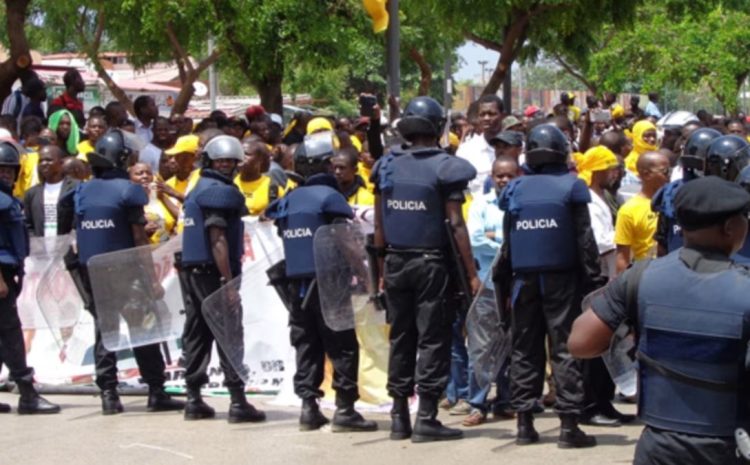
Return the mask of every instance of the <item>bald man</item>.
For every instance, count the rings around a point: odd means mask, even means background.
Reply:
[[[647,152],[639,158],[636,166],[641,182],[641,191],[625,203],[618,212],[615,224],[616,262],[616,269],[618,274],[625,270],[631,262],[655,257],[656,243],[654,239],[657,223],[657,214],[651,210],[651,200],[655,193],[670,180],[671,167],[669,158],[660,152]]]

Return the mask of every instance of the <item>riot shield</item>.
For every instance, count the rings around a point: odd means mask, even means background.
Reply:
[[[487,387],[494,381],[510,354],[512,346],[510,330],[503,325],[497,303],[491,272],[485,278],[468,311],[466,325],[469,356],[472,361],[475,378],[481,389]]]
[[[617,387],[620,393],[626,396],[634,396],[637,392],[637,363],[634,357],[635,351],[635,341],[629,325],[624,323],[617,328],[612,337],[609,348],[601,357],[613,381]],[[582,302],[582,308],[584,312],[590,308],[594,298],[605,293],[606,287],[603,287],[592,292],[585,297]]]
[[[245,383],[251,384],[254,377],[262,378],[261,373],[275,370],[273,365],[286,358],[285,354],[277,353],[279,346],[271,341],[278,336],[279,330],[285,331],[284,325],[279,324],[270,309],[278,308],[278,298],[271,287],[266,285],[265,270],[267,266],[264,260],[257,260],[243,267],[243,274],[230,281],[205,299],[202,303],[201,312],[213,334],[219,349],[225,356],[231,366]]]
[[[104,346],[112,351],[158,343],[179,338],[182,332],[184,321],[180,314],[182,303],[172,295],[168,301],[162,282],[174,272],[174,253],[179,250],[180,238],[176,237],[155,249],[151,246],[144,246],[98,255],[91,258],[87,267],[99,326]]]
[[[357,323],[372,318],[359,314],[376,312],[374,302],[375,291],[372,287],[366,249],[366,239],[359,225],[351,223],[338,223],[320,227],[316,232],[314,238],[314,256],[316,271],[316,283],[323,318],[327,326],[335,331],[352,330]]]
[[[52,329],[69,328],[75,326],[79,319],[84,304],[74,282],[67,269],[63,258],[70,250],[73,239],[70,235],[42,239],[47,254],[52,254],[55,258],[49,261],[36,285],[32,287],[28,282],[24,287],[24,292],[35,292],[36,301],[47,326]],[[32,238],[32,257],[34,253],[33,247],[35,242]],[[53,244],[50,249],[50,240]]]

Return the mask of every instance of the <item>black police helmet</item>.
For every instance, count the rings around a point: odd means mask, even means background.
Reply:
[[[420,96],[411,100],[405,108],[401,118],[396,125],[401,136],[408,141],[417,136],[439,137],[442,133],[446,120],[443,107],[437,101],[430,97]]]
[[[727,135],[716,138],[710,145],[706,154],[706,163],[705,174],[718,176],[729,181],[734,182],[740,173],[750,162],[750,144],[742,138],[734,135]]]
[[[681,159],[681,163],[684,168],[693,170],[702,174],[705,169],[705,161],[708,149],[712,142],[723,135],[720,132],[711,128],[700,128],[693,132],[687,141],[683,149],[683,153]]]
[[[744,167],[740,172],[736,180],[737,183],[739,184],[749,192],[750,192],[750,165]]]
[[[97,141],[94,152],[90,153],[88,157],[90,165],[94,168],[105,169],[117,168],[126,170],[128,159],[134,151],[132,145],[127,142],[127,135],[120,129],[112,129],[107,132]]]
[[[11,167],[15,169],[15,179],[17,179],[20,172],[20,154],[18,150],[15,145],[6,141],[2,141],[4,142],[0,142],[0,166]]]
[[[551,124],[542,124],[534,127],[529,134],[526,147],[526,163],[531,167],[552,164],[563,164],[567,163],[569,152],[569,145],[568,140],[564,133],[556,126]]]
[[[325,131],[305,136],[303,143],[299,144],[294,153],[294,170],[305,179],[317,174],[329,172],[330,166],[330,159],[335,155],[334,134],[329,131]]]

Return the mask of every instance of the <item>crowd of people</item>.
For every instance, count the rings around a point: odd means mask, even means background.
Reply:
[[[462,431],[442,425],[437,418],[439,407],[463,417],[463,427],[476,427],[493,417],[517,420],[517,445],[539,442],[533,416],[552,406],[562,421],[558,443],[561,448],[593,447],[597,442],[578,425],[617,427],[636,419],[615,409],[616,386],[601,356],[615,330],[627,321],[639,339],[640,394],[620,393],[623,402],[639,402],[639,414],[647,425],[636,452],[636,463],[708,463],[735,463],[733,429],[748,423],[746,346],[750,311],[738,295],[748,272],[732,264],[750,262],[750,246],[745,246],[750,185],[748,119],[679,111],[661,115],[658,94],[649,94],[645,110],[634,96],[626,110],[612,93],[587,98],[583,110],[567,91],[550,111],[531,105],[518,114],[511,114],[497,95],[482,95],[466,112],[449,114],[430,97],[416,97],[402,109],[389,108],[397,118],[389,125],[377,104],[365,116],[333,118],[300,111],[289,122],[255,104],[240,117],[217,111],[198,122],[179,114],[162,118],[151,96],[137,97],[130,116],[118,101],[83,112],[81,75],[73,69],[65,74],[66,90],[43,110],[44,84],[34,76],[6,100],[0,120],[0,201],[5,239],[0,245],[1,354],[22,394],[19,413],[53,413],[60,409],[36,394],[23,355],[23,340],[15,307],[24,256],[18,227],[37,237],[78,232],[78,260],[90,293],[85,263],[95,255],[141,245],[162,243],[182,233],[180,280],[187,316],[183,341],[187,402],[176,401],[164,392],[164,362],[157,345],[138,347],[134,354],[149,389],[149,410],[184,410],[186,420],[212,417],[215,411],[201,399],[214,336],[201,311],[201,302],[241,273],[242,215],[275,222],[285,249],[284,279],[292,345],[296,350],[295,393],[303,400],[300,429],[314,430],[329,422],[318,407],[325,354],[333,363],[336,404],[333,431],[372,431],[378,426],[356,412],[358,345],[354,331],[335,331],[324,325],[314,280],[313,233],[323,225],[353,219],[355,210],[372,209],[375,227],[371,248],[391,328],[387,390],[393,399],[391,438],[422,442],[462,438]],[[468,307],[459,296],[493,287],[502,334],[512,334],[511,355],[491,373],[477,373],[475,355],[466,349]],[[97,327],[96,370],[104,414],[123,411],[117,392],[116,356],[103,346]],[[219,353],[230,399],[229,421],[265,421],[265,414],[246,402],[243,381],[220,347]],[[605,293],[592,301],[593,312],[581,312],[582,297],[607,285]],[[705,290],[723,306],[714,306],[695,289],[710,288],[718,269],[717,288]],[[412,428],[408,401],[417,391],[419,406]],[[721,310],[732,323],[717,323],[710,311]],[[485,376],[495,381],[496,397],[490,398]],[[683,310],[693,318],[676,318],[668,309]]]

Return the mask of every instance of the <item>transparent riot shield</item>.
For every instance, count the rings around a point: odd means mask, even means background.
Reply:
[[[30,253],[25,261],[22,293],[18,296],[17,305],[20,319],[24,329],[31,329],[48,327],[36,297],[37,291],[41,287],[45,274],[51,266],[60,266],[63,260],[63,256],[70,246],[72,239],[69,235],[64,236],[44,237],[32,237],[29,243]]]
[[[158,343],[181,337],[184,321],[180,313],[183,304],[173,297],[168,300],[162,281],[174,273],[174,253],[179,250],[180,238],[176,237],[159,247],[145,246],[98,255],[91,258],[87,267],[99,326],[104,346],[112,351]]]
[[[43,241],[45,253],[54,255],[55,259],[50,260],[48,265],[44,270],[37,283],[33,288],[27,284],[23,292],[34,292],[38,307],[48,327],[53,330],[62,329],[70,329],[78,322],[84,303],[74,281],[69,272],[66,265],[66,260],[71,253],[71,244],[75,241],[70,235],[46,238]],[[32,257],[34,254],[35,242],[32,238]],[[50,239],[53,244],[50,249]]]
[[[316,284],[323,318],[327,326],[335,331],[352,330],[358,321],[364,320],[357,315],[368,310],[374,311],[374,303],[372,298],[375,294],[370,277],[370,261],[365,249],[366,241],[360,225],[351,223],[340,223],[320,227],[316,232],[314,238],[314,257],[316,269]]]
[[[268,265],[264,260],[257,260],[243,266],[243,274],[230,281],[204,300],[201,309],[204,318],[214,336],[219,349],[224,355],[231,366],[246,383],[256,385],[258,379],[262,379],[282,360],[286,359],[286,354],[280,353],[282,347],[272,341],[279,336],[279,329],[285,330],[284,326],[279,324],[276,317],[271,310],[280,306],[278,299],[272,287],[268,286],[265,271]]]
[[[609,348],[601,357],[613,381],[617,387],[620,393],[626,396],[634,396],[637,392],[637,362],[635,359],[635,340],[628,324],[624,323],[617,328],[612,337]],[[582,308],[584,312],[590,308],[594,299],[605,292],[606,286],[592,292],[585,297],[582,302]]]
[[[492,279],[492,273],[487,274],[467,313],[466,327],[469,356],[473,363],[473,371],[477,382],[480,388],[488,387],[496,378],[509,356],[512,348],[510,330],[503,324],[497,302],[497,298]]]

